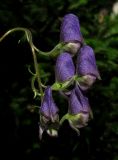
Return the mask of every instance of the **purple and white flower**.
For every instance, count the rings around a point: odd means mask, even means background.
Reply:
[[[48,134],[52,136],[56,136],[57,134],[58,124],[59,119],[58,112],[59,111],[53,99],[52,95],[52,91],[50,86],[48,86],[45,90],[43,99],[40,109],[40,120],[39,124],[40,122],[39,129],[39,136],[41,140],[44,129],[45,130],[46,130]]]
[[[77,53],[77,52],[80,48],[81,46],[84,42],[83,37],[80,30],[80,26],[78,17],[76,15],[69,13],[71,14],[66,14],[63,18],[60,30],[60,41],[63,42],[67,43],[68,45],[69,50],[68,51],[73,54]]]
[[[79,76],[83,77],[83,81],[82,81],[79,83],[81,88],[81,89],[85,90],[89,88],[95,81],[97,79],[101,79],[100,76],[96,63],[95,55],[93,50],[90,46],[86,45],[84,45],[80,50],[80,52],[78,52],[77,59],[76,71]]]

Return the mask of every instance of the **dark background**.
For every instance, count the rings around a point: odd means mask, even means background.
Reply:
[[[94,48],[97,63],[101,76],[102,80],[95,83],[88,93],[90,103],[94,117],[85,128],[81,129],[81,135],[78,137],[74,131],[69,126],[67,122],[65,122],[59,131],[59,138],[51,138],[44,132],[42,141],[39,140],[38,133],[38,124],[39,118],[38,109],[32,108],[32,105],[36,105],[40,106],[40,100],[34,100],[30,84],[31,80],[31,75],[28,71],[28,65],[33,65],[32,55],[28,43],[25,41],[18,42],[23,36],[23,32],[17,32],[10,35],[0,43],[0,147],[1,147],[0,151],[1,159],[5,159],[6,157],[14,159],[19,159],[23,158],[28,159],[43,160],[61,160],[65,159],[76,160],[118,160],[118,82],[118,16],[113,16],[112,6],[116,1],[108,0],[67,0],[64,1],[56,0],[0,0],[0,37],[9,29],[17,27],[26,27],[32,32],[34,44],[40,49],[44,51],[50,51],[59,41],[59,32],[62,17],[67,13],[75,13],[79,18],[81,26],[81,31],[86,43]],[[39,60],[43,77],[42,80],[51,85],[54,79],[54,74],[50,74],[54,69],[54,60],[46,59],[41,57]],[[55,100],[60,107],[60,114],[64,114],[67,109],[67,104],[60,95],[57,99],[55,95]]]

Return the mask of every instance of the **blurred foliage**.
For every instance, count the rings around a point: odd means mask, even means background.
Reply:
[[[118,87],[118,16],[112,17],[112,6],[116,1],[107,0],[101,0],[97,1],[91,0],[67,0],[63,1],[57,0],[9,0],[0,0],[0,36],[9,29],[19,26],[29,28],[32,32],[35,45],[43,51],[47,51],[53,48],[59,41],[59,32],[62,17],[67,13],[71,12],[75,14],[80,18],[81,30],[86,43],[92,46],[94,49],[98,66],[102,80],[95,83],[88,93],[89,100],[93,111],[94,119],[90,121],[89,126],[81,130],[81,134],[79,138],[70,128],[66,122],[59,131],[59,138],[55,139],[48,137],[45,133],[42,142],[39,141],[38,136],[38,123],[39,119],[37,106],[40,106],[40,101],[37,99],[34,101],[30,85],[31,75],[28,71],[28,65],[32,66],[33,62],[31,52],[26,41],[18,44],[18,40],[24,36],[20,33],[16,33],[10,36],[0,44],[0,50],[1,54],[0,63],[1,86],[0,97],[0,105],[1,145],[2,149],[12,157],[19,159],[23,157],[34,159],[39,159],[60,160],[58,159],[87,160],[118,160],[118,127],[117,123],[118,111],[118,94],[117,96]],[[51,84],[54,82],[54,64],[55,60],[40,57],[38,62],[41,62],[41,70],[43,82]],[[60,96],[54,93],[56,101],[60,107],[60,112],[65,113],[67,110],[67,102]]]

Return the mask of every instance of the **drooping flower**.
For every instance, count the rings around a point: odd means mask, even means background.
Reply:
[[[74,114],[74,115],[78,113],[83,113],[81,112],[85,113],[83,112],[88,112],[90,108],[89,109],[89,104],[88,99],[82,92],[78,86],[76,84],[75,88],[71,91],[71,94],[69,98],[69,113]]]
[[[63,82],[68,80],[74,76],[75,72],[75,67],[73,63],[71,55],[67,52],[63,52],[65,53],[62,53],[57,57],[55,69],[55,76],[57,81],[59,82]]]
[[[87,125],[88,122],[90,117],[90,113],[91,111],[88,99],[82,92],[78,86],[77,84],[74,89],[72,89],[70,96],[68,98],[69,105],[68,109],[68,113],[63,117],[61,121],[64,122],[62,121],[66,119],[68,120],[71,127],[79,133],[79,130],[78,129],[83,127]]]
[[[83,77],[83,79],[80,83],[80,85],[81,89],[85,90],[87,89],[95,82],[96,78],[99,79],[101,79],[100,76],[96,63],[96,61],[93,49],[89,46],[88,45],[84,45],[80,50],[80,52],[78,52],[77,59],[77,63],[76,70],[78,75]]]
[[[58,115],[58,111],[59,111],[53,99],[52,95],[52,91],[50,86],[48,86],[45,90],[43,99],[40,110],[40,120],[39,124],[40,122],[39,129],[39,135],[40,139],[42,138],[42,134],[44,130],[46,130],[48,134],[52,136],[56,136],[57,135],[58,123],[59,118]]]
[[[69,114],[73,115],[77,115],[80,114],[80,118],[77,119],[77,120],[70,122],[75,125],[75,121],[76,122],[76,126],[74,127],[80,128],[85,126],[85,124],[86,126],[89,118],[90,108],[90,107],[88,99],[82,92],[78,86],[76,85],[74,89],[72,90],[69,100]]]
[[[63,18],[60,30],[60,40],[61,42],[65,42],[68,43],[68,47],[70,48],[69,51],[73,53],[73,54],[77,52],[81,46],[82,43],[83,45],[83,38],[80,30],[80,26],[78,17],[76,15],[69,13],[71,14],[66,14]]]

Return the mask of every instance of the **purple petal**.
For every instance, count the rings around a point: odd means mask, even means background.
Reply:
[[[82,35],[80,31],[80,27],[79,20],[77,16],[73,14],[69,14],[65,15],[62,21],[62,23],[60,31],[60,40],[63,42],[79,42],[83,44],[83,39]]]
[[[78,75],[84,76],[86,75],[90,75],[95,77],[99,79],[100,79],[100,75],[98,71],[98,69],[96,63],[95,57],[93,49],[89,46],[86,45],[81,48],[79,54],[78,52],[77,63],[77,71]]]
[[[64,81],[68,80],[74,76],[75,72],[75,68],[73,63],[72,58],[70,54],[66,52],[65,52],[61,54],[57,57],[57,59],[55,69],[55,74],[56,80],[60,82],[64,82]]]
[[[58,109],[55,103],[54,102],[52,95],[52,91],[50,87],[48,86],[45,90],[43,101],[41,105],[40,111],[43,116],[48,118],[48,119],[52,121],[56,118],[54,117],[58,117],[57,116]]]
[[[90,111],[90,106],[88,100],[88,98],[84,95],[83,94],[78,86],[76,84],[76,87],[72,90],[69,100],[69,113],[72,114],[87,113]]]

